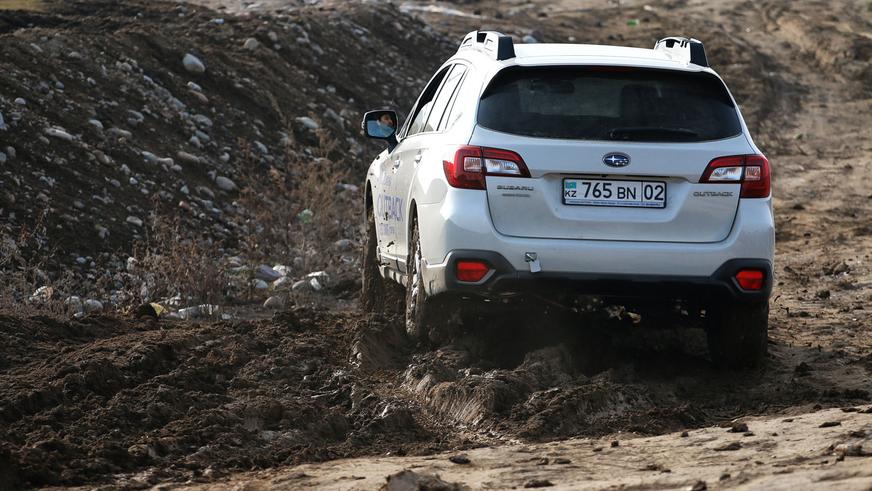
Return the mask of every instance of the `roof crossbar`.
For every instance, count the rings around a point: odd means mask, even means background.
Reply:
[[[460,45],[459,50],[474,49],[492,57],[497,60],[507,60],[515,57],[514,45],[511,37],[495,31],[473,31],[466,35]]]
[[[677,37],[668,37],[660,40],[655,44],[654,50],[666,53],[670,58],[687,62],[703,67],[709,67],[703,43],[693,38]]]

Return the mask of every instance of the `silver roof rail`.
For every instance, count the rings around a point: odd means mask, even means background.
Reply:
[[[677,37],[668,37],[660,40],[655,44],[654,50],[666,53],[670,58],[694,64],[703,67],[709,67],[703,43],[693,38]]]
[[[495,31],[473,31],[466,35],[460,45],[459,50],[472,49],[480,51],[497,60],[507,60],[515,57],[514,45],[511,37]]]

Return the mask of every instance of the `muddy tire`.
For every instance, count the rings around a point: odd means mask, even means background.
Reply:
[[[405,299],[405,320],[406,332],[411,339],[418,341],[428,341],[432,330],[436,334],[433,328],[435,321],[435,308],[425,291],[421,268],[422,258],[420,244],[420,236],[416,220],[412,226],[409,243],[409,253],[407,267],[407,277],[408,281]]]
[[[379,260],[377,252],[377,242],[375,222],[371,208],[367,211],[366,222],[366,233],[364,242],[362,264],[362,286],[359,299],[363,311],[377,313],[387,313],[387,311],[395,310],[399,300],[396,292],[399,288],[381,276],[379,269]]]
[[[736,303],[713,309],[707,327],[707,338],[710,356],[717,366],[730,369],[748,369],[761,366],[765,360],[767,351],[768,323],[768,302],[757,302],[753,303]]]

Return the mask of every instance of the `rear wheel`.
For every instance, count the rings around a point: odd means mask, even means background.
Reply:
[[[436,315],[433,303],[425,291],[422,273],[422,257],[420,243],[420,235],[418,230],[417,221],[414,221],[412,227],[409,244],[409,259],[407,269],[407,284],[405,302],[405,322],[407,334],[415,340],[428,340],[431,333],[435,334]]]
[[[722,367],[736,369],[744,369],[757,367],[763,364],[767,351],[768,317],[768,302],[755,302],[751,303],[734,303],[712,309],[705,315],[708,319],[707,338],[710,355],[715,364]]]

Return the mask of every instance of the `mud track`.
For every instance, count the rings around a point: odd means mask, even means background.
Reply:
[[[798,417],[831,419],[838,411],[802,416],[826,408],[865,408],[872,399],[872,323],[867,309],[872,296],[872,189],[872,147],[868,139],[872,99],[871,49],[872,11],[864,2],[724,2],[713,3],[669,2],[647,11],[634,2],[618,7],[579,8],[572,2],[476,2],[452,6],[478,18],[419,12],[432,28],[454,38],[480,25],[519,34],[538,29],[546,41],[582,41],[647,46],[663,34],[683,33],[705,40],[710,59],[734,91],[757,142],[773,163],[778,236],[777,284],[772,303],[769,359],[764,370],[740,373],[718,372],[709,362],[700,330],[669,325],[651,328],[647,319],[616,310],[597,310],[570,318],[540,310],[523,319],[502,319],[471,326],[446,345],[431,349],[406,343],[396,317],[374,317],[332,307],[330,298],[321,298],[265,320],[194,325],[95,318],[71,322],[0,317],[0,487],[109,483],[130,488],[171,481],[239,484],[265,477],[238,472],[350,457],[425,456],[441,451],[468,452],[476,459],[491,458],[473,448],[488,446],[521,452],[525,445],[583,437],[587,446],[726,424],[738,418],[773,416],[759,423],[771,437],[754,452],[692,452],[711,429],[690,431],[690,440],[664,436],[655,458],[632,463],[670,468],[673,458],[683,462],[667,486],[694,485],[692,468],[708,458],[726,462],[761,461],[763,477],[791,471],[812,459],[821,471],[794,485],[812,486],[849,463],[848,474],[872,461],[869,457],[834,458],[823,439],[806,448],[791,446],[790,455],[770,451],[782,435],[803,439],[775,422]],[[343,462],[271,471],[263,486],[337,484],[339,488],[355,487],[354,473]],[[367,486],[400,468],[422,465],[429,472],[454,472],[420,459],[352,460]],[[495,489],[526,484],[518,476],[491,474],[467,484]],[[535,476],[573,487],[585,465],[566,472],[550,467]],[[588,487],[651,483],[605,476]],[[870,414],[852,414],[852,431],[868,431]],[[524,466],[502,455],[488,466]],[[848,437],[835,430],[823,435],[836,445]],[[869,475],[855,472],[858,486],[869,486]],[[534,447],[543,455],[558,445]],[[745,481],[724,481],[723,486],[741,486]],[[639,26],[627,26],[627,18],[640,19]],[[464,482],[463,474],[450,474],[450,480]],[[590,466],[607,466],[607,461],[591,460]]]

